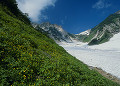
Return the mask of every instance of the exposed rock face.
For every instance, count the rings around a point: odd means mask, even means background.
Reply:
[[[46,32],[49,36],[50,37],[56,41],[57,42],[61,42],[63,41],[68,42],[72,42],[73,39],[80,40],[78,41],[84,42],[88,42],[90,46],[91,45],[94,45],[103,43],[109,41],[109,39],[113,37],[116,34],[120,32],[120,11],[119,11],[115,13],[106,18],[105,20],[95,27],[86,31],[82,32],[78,34],[72,34],[68,33],[65,31],[64,31],[62,27],[55,24],[51,24],[48,22],[40,24],[33,24],[34,28],[35,28],[42,31],[42,32]]]
[[[99,44],[109,41],[110,37],[111,38],[116,34],[120,32],[120,11],[119,11],[115,13],[106,18],[105,20],[95,27],[91,29],[90,34],[86,36],[87,35],[83,36],[83,37],[82,41],[85,42],[87,42],[91,45]]]
[[[42,31],[43,32],[47,33],[49,37],[51,37],[53,39],[57,42],[63,42],[61,41],[68,42],[72,42],[72,40],[69,34],[64,30],[63,29],[62,27],[57,25],[58,24],[51,24],[48,22],[44,22],[46,23],[38,24],[33,24],[33,27],[37,29]]]
[[[116,14],[120,14],[120,10],[115,13]]]

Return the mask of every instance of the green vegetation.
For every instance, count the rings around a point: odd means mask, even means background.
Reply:
[[[45,35],[34,29],[31,25],[26,22],[26,17],[23,16],[25,15],[20,14],[16,16],[12,11],[6,7],[8,5],[2,5],[0,2],[0,86],[11,86],[9,85],[16,86],[41,86],[39,85],[46,86],[96,86],[120,86],[120,85],[109,80],[100,75],[98,72],[91,70],[84,64],[72,56],[67,53],[63,48],[59,46],[51,39]],[[18,19],[21,17],[19,15],[23,15],[22,19]]]
[[[116,22],[120,21],[120,14],[115,14],[117,13],[113,14],[108,17],[102,22],[98,25],[96,27],[92,28],[89,36],[83,36],[82,39],[83,37],[83,42],[89,42],[89,45],[94,45],[103,43],[109,41],[110,38],[114,36],[113,35],[114,33],[118,33],[120,30],[118,23],[117,25]],[[107,31],[106,29],[104,34],[100,39],[99,37],[102,32],[103,34],[103,30],[105,26],[105,25],[109,25],[113,23],[115,26],[111,26],[112,29],[109,31],[109,28]],[[98,34],[96,38],[93,37],[97,34]]]
[[[25,14],[22,13],[17,7],[17,3],[16,3],[16,0],[0,0],[0,2],[4,6],[4,9],[1,9],[4,10],[4,12],[6,12],[9,15],[18,19],[27,24],[30,24],[30,20],[27,18],[27,16],[25,16]],[[6,8],[7,5],[7,8]],[[8,10],[7,9],[8,9]],[[12,13],[11,13],[12,12]]]
[[[105,19],[105,20],[98,25],[92,29],[91,30],[92,32],[97,29],[98,30],[100,31],[104,29],[102,28],[106,25],[107,25],[111,23],[115,23],[117,18],[118,19],[120,20],[120,15],[118,14],[112,14]],[[119,28],[114,28],[117,29]]]
[[[83,42],[90,42],[93,37],[94,37],[96,32],[95,32],[93,33],[92,33],[88,36],[84,38]]]
[[[89,44],[90,45],[95,45],[104,43],[108,41],[109,41],[110,37],[114,36],[108,32],[110,31],[106,31],[103,36],[99,39],[96,38],[92,40]]]

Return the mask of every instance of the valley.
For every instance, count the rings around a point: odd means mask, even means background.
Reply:
[[[119,67],[120,63],[119,64],[120,60],[120,53],[118,52],[106,50],[94,49],[92,49],[87,45],[83,43],[79,42],[75,43],[71,43],[61,44],[62,48],[63,46],[65,50],[66,48],[66,51],[70,53],[71,55],[75,56],[75,57],[89,66],[91,66],[103,69],[105,71],[108,73],[109,73],[119,78],[120,78],[120,65]]]
[[[32,22],[25,13],[23,13],[18,9],[16,0],[0,0],[0,86],[120,86],[119,84],[110,80],[103,76],[95,70],[91,70],[89,66],[97,67],[102,69],[107,72],[119,78],[120,78],[120,60],[119,55],[120,57],[119,48],[119,40],[115,40],[119,38],[119,34],[116,34],[117,33],[119,33],[119,30],[111,30],[115,32],[116,33],[114,34],[113,34],[107,31],[100,40],[104,39],[106,36],[106,34],[110,33],[109,37],[107,39],[111,38],[111,42],[109,39],[108,44],[104,42],[104,43],[99,46],[100,45],[91,46],[89,46],[87,42],[86,44],[83,38],[91,40],[88,36],[93,37],[92,45],[93,44],[94,45],[94,43],[96,39],[94,41],[94,35],[96,35],[96,31],[99,32],[99,29],[95,28],[95,32],[94,30],[85,31],[88,33],[84,34],[81,35],[83,35],[80,39],[74,34],[69,33],[65,31],[62,27],[55,24],[46,23],[38,24],[32,24]],[[112,44],[113,44],[113,48],[108,49],[108,48],[102,50],[102,49],[99,48]],[[118,50],[114,49],[114,45],[116,45]],[[97,40],[97,44],[101,43],[101,41]],[[80,40],[82,37],[83,41],[81,43]],[[119,26],[118,24],[117,27]]]

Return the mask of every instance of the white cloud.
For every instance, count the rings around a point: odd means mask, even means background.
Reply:
[[[108,3],[104,0],[97,0],[99,1],[95,3],[92,7],[93,8],[100,9],[107,8],[111,6],[112,5]]]
[[[55,4],[56,0],[17,0],[18,4],[18,8],[24,13],[28,13],[29,17],[31,18],[33,22],[38,22],[39,20],[39,18],[43,17],[47,18],[47,16],[42,15],[42,11],[44,10],[49,6],[55,6]]]

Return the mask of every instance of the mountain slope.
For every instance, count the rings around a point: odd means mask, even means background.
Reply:
[[[72,40],[67,32],[62,29],[62,27],[55,24],[51,24],[48,22],[47,22],[40,24],[35,24],[34,22],[33,27],[36,28],[38,30],[39,30],[45,33],[51,38],[57,42],[62,42],[63,41],[68,42],[72,42]]]
[[[89,36],[91,30],[87,30],[78,34],[75,34],[76,38],[77,39],[82,42],[85,38]]]
[[[117,34],[116,34],[107,42],[102,44],[91,46],[89,46],[89,48],[96,49],[104,50],[115,51],[120,52],[120,33]]]
[[[46,36],[41,32],[34,29],[30,24],[25,21],[26,17],[22,14],[19,14],[23,16],[21,20],[13,12],[8,9],[7,5],[3,5],[0,1],[0,86],[11,86],[9,85],[18,86],[40,86],[38,85],[47,86],[60,86],[64,85],[66,86],[73,85],[78,86],[76,85],[80,85],[99,86],[107,86],[109,83],[109,86],[119,86],[119,85],[105,78],[98,73],[92,70],[88,70],[90,69],[84,64],[66,52],[63,48],[59,46],[51,39]],[[11,3],[15,6],[16,4]],[[11,1],[13,0],[9,0],[7,1]]]
[[[102,43],[109,41],[110,37],[111,38],[116,34],[120,32],[120,15],[119,11],[115,13],[106,18],[105,20],[95,27],[91,29],[90,34],[82,40],[84,41],[82,42],[89,42],[89,45],[101,44]]]

